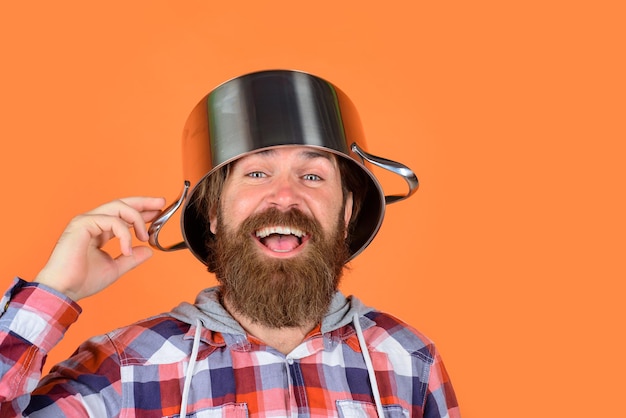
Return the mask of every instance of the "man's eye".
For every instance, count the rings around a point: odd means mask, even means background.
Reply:
[[[257,178],[262,178],[266,177],[266,174],[260,171],[255,171],[247,174],[248,177]]]
[[[303,179],[309,181],[320,181],[321,179],[321,177],[317,175],[313,174],[307,174],[303,176]]]

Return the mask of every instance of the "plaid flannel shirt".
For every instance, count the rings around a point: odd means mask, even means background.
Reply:
[[[190,358],[196,327],[177,320],[167,313],[86,341],[68,360],[56,366],[40,381],[42,367],[47,353],[62,337],[67,328],[77,319],[80,309],[74,302],[51,290],[18,279],[2,300],[3,313],[0,319],[0,417],[178,417],[186,372]],[[188,401],[188,417],[362,417],[377,416],[365,363],[353,326],[347,325],[323,335],[317,328],[299,346],[286,356],[248,336],[201,330],[201,343],[192,377]],[[432,343],[419,333],[391,316],[371,310],[361,320],[374,368],[386,417],[460,417],[453,389],[440,357]]]

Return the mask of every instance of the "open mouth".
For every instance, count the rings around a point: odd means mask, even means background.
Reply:
[[[259,242],[271,251],[281,253],[287,253],[301,246],[308,236],[305,232],[297,228],[286,226],[273,226],[260,229],[255,232],[255,234]]]

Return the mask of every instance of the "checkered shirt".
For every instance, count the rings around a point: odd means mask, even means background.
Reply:
[[[48,352],[80,314],[80,309],[74,302],[47,288],[17,279],[1,301],[4,310],[0,318],[0,417],[178,417],[186,371],[192,349],[195,327],[163,314],[88,340],[67,360],[54,367],[48,376],[40,380],[42,367]],[[376,409],[367,370],[354,328],[351,324],[323,334],[318,327],[291,353],[284,355],[249,336],[216,332],[202,328],[201,342],[190,386],[187,416],[199,418],[228,417],[376,417]],[[432,342],[415,330],[389,315],[371,310],[360,318],[375,372],[386,417],[460,417],[453,389],[440,357]]]

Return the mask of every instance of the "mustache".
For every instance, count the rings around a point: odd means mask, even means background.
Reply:
[[[262,212],[250,216],[240,225],[240,233],[246,235],[253,234],[257,231],[265,227],[272,226],[287,226],[299,229],[309,236],[314,242],[322,238],[322,228],[320,223],[315,219],[305,214],[299,209],[293,208],[287,211],[281,211],[276,208],[270,208]]]

